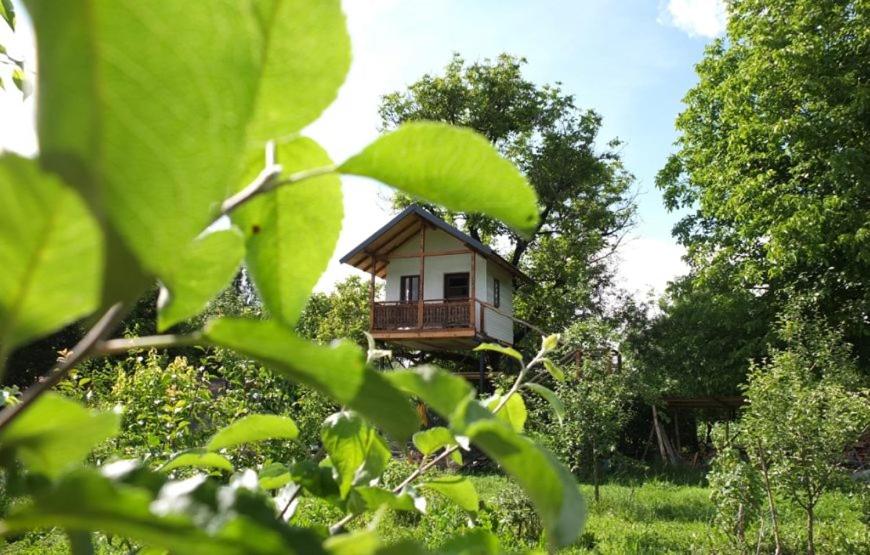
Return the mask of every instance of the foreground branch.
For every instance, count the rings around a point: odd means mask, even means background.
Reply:
[[[4,429],[27,409],[34,402],[42,395],[60,382],[75,365],[89,357],[97,346],[112,330],[119,322],[124,313],[122,303],[117,303],[110,307],[91,329],[84,336],[68,355],[64,357],[46,376],[25,391],[17,404],[8,406],[0,412],[0,430]]]

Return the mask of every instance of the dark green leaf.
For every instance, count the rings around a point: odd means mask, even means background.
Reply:
[[[189,451],[180,453],[171,459],[159,469],[165,473],[178,468],[189,467],[207,469],[218,469],[230,472],[234,470],[233,465],[224,457],[216,453],[200,450],[196,451]]]
[[[220,430],[211,438],[206,447],[211,451],[237,446],[241,444],[276,439],[295,439],[298,435],[298,429],[294,421],[289,417],[267,414],[254,414],[239,419]]]
[[[342,498],[346,497],[353,485],[367,484],[372,480],[380,477],[392,456],[384,440],[357,414],[350,412],[340,412],[332,415],[325,421],[321,431],[323,445],[339,477],[339,491]]]
[[[404,124],[396,130],[381,136],[361,152],[343,163],[339,170],[344,173],[370,177],[426,200],[440,204],[452,210],[484,213],[500,220],[522,232],[529,232],[536,226],[539,217],[535,192],[514,165],[500,156],[494,147],[482,136],[470,130],[439,123],[422,122]]]
[[[199,313],[213,297],[226,287],[236,273],[244,255],[244,239],[237,229],[229,229],[210,233],[193,241],[188,247],[188,252],[183,262],[172,271],[167,271],[163,276],[164,285],[158,301],[158,330],[164,330]]]
[[[406,397],[378,373],[364,366],[363,354],[359,347],[348,342],[342,342],[328,347],[307,342],[276,322],[235,319],[222,319],[209,323],[205,336],[213,343],[230,348],[259,360],[284,376],[312,387],[340,403],[357,411],[396,439],[407,439],[419,427],[419,419]]]
[[[52,393],[47,392],[0,433],[0,445],[3,451],[14,452],[29,471],[55,477],[70,467],[78,465],[97,444],[117,434],[121,417],[115,413],[90,411],[73,401]]]
[[[13,31],[15,30],[15,13],[14,6],[11,0],[0,0],[0,17],[2,17]]]
[[[265,490],[269,490],[281,488],[292,481],[291,470],[284,465],[279,463],[271,463],[263,468],[259,473],[258,478],[260,487]]]
[[[102,267],[102,239],[97,225],[79,196],[52,176],[41,171],[34,161],[5,154],[0,159],[0,279],[0,364],[11,349],[28,341],[44,335],[93,311],[98,305]]]
[[[469,512],[477,512],[479,507],[479,498],[476,490],[474,486],[467,478],[460,476],[442,476],[424,482],[419,486],[422,488],[427,488],[437,492],[447,497],[463,509]]]
[[[512,357],[517,360],[522,364],[523,362],[523,357],[519,352],[512,348],[493,343],[484,343],[473,349],[476,351],[492,351],[500,353],[504,355]]]
[[[528,383],[523,386],[535,392],[545,399],[549,404],[560,425],[562,424],[565,413],[565,408],[562,402],[554,392],[546,387],[536,383]]]
[[[383,488],[371,486],[357,486],[350,491],[347,502],[348,511],[354,514],[360,514],[364,512],[376,510],[383,506],[396,510],[405,511],[414,511],[418,509],[415,506],[413,497],[407,493],[396,494],[389,490]]]
[[[292,327],[297,320],[319,278],[328,265],[341,229],[343,214],[343,206],[340,180],[337,174],[329,174],[291,185],[279,187],[276,191],[254,198],[233,213],[233,219],[246,234],[247,266],[265,306],[273,317]],[[318,167],[332,165],[329,157],[317,143],[307,138],[295,138],[277,145],[277,159],[287,174]],[[247,177],[252,178],[262,169],[262,153],[258,153]]]

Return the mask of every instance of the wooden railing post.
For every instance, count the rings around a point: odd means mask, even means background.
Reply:
[[[418,302],[417,325],[417,329],[422,329],[424,321],[424,295],[425,253],[425,249],[426,227],[425,223],[421,222],[420,240],[419,249],[419,279]]]

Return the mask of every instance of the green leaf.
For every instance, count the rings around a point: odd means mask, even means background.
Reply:
[[[523,357],[519,352],[512,348],[493,343],[483,343],[475,348],[474,351],[494,351],[513,358],[517,360],[523,365]]]
[[[38,59],[38,131],[41,162],[79,190],[99,220],[117,232],[108,243],[108,270],[115,273],[128,270],[115,260],[129,250],[148,272],[163,278],[183,264],[188,245],[215,219],[220,203],[231,191],[240,173],[246,137],[264,67],[265,51],[288,39],[279,34],[264,38],[259,15],[250,3],[225,0],[205,3],[155,0],[144,9],[137,0],[71,0],[60,3],[48,0],[27,0],[36,35]]]
[[[450,540],[438,549],[438,552],[443,555],[498,555],[502,553],[497,536],[488,530],[480,528],[476,528]]]
[[[513,393],[495,416],[501,420],[509,424],[514,431],[521,433],[524,429],[524,425],[527,418],[527,411],[522,397],[517,393]],[[491,411],[495,410],[504,397],[497,395],[492,398],[487,404],[487,408]]]
[[[543,338],[542,339],[542,351],[547,352],[551,351],[557,348],[560,340],[560,334],[552,334]]]
[[[426,200],[440,204],[452,210],[483,213],[500,220],[522,232],[530,232],[537,224],[539,217],[535,192],[514,165],[500,156],[496,149],[482,136],[471,130],[433,122],[406,123],[396,130],[381,136],[361,152],[343,163],[339,169],[343,173],[370,177]]]
[[[25,93],[25,75],[23,70],[19,67],[15,67],[12,72],[11,77],[14,85],[18,88],[20,92]]]
[[[13,31],[15,30],[15,19],[16,15],[15,13],[14,6],[10,0],[0,0],[0,17],[2,17]]]
[[[212,298],[228,285],[236,273],[244,255],[244,238],[236,228],[210,233],[197,239],[188,246],[188,253],[183,262],[172,271],[167,271],[163,277],[165,287],[161,289],[158,301],[158,330],[162,331],[201,312]]]
[[[310,296],[312,290],[328,265],[341,230],[343,214],[343,205],[340,180],[337,174],[329,174],[282,187],[269,193],[254,198],[233,213],[233,219],[243,231],[246,237],[247,267],[265,306],[273,317],[292,327],[296,322]],[[287,174],[318,167],[332,165],[329,157],[317,143],[307,138],[295,138],[277,145],[277,159]],[[258,152],[244,183],[248,183],[262,168],[262,154]]]
[[[428,456],[443,447],[448,447],[456,444],[453,434],[447,428],[441,427],[434,427],[414,434],[412,439],[415,446],[422,454]]]
[[[230,472],[234,471],[234,467],[226,458],[219,454],[202,450],[196,450],[179,453],[158,469],[163,472],[167,472],[179,468],[189,467],[207,469],[215,469],[224,470]]]
[[[348,534],[344,534],[330,537],[325,540],[324,545],[326,551],[332,555],[376,555],[379,551],[381,544],[377,534],[373,531],[368,530],[366,531],[356,531]]]
[[[364,512],[377,510],[379,508],[385,506],[394,510],[407,511],[414,511],[418,509],[415,506],[413,497],[407,493],[396,494],[389,490],[383,488],[371,486],[357,486],[350,491],[347,502],[347,510],[354,514],[360,514]]]
[[[79,196],[54,177],[41,171],[34,161],[11,155],[2,155],[0,159],[0,279],[0,365],[14,347],[51,332],[92,312],[98,305],[102,267],[102,239],[97,225]]]
[[[558,381],[565,381],[565,375],[563,370],[555,365],[551,360],[545,358],[541,360],[545,367],[545,368],[552,377]]]
[[[28,470],[54,478],[70,467],[80,464],[96,445],[118,433],[121,416],[110,412],[96,412],[85,409],[77,403],[53,393],[47,393],[42,396],[30,407],[8,425],[0,434],[0,444],[3,452],[13,452]]]
[[[552,454],[529,439],[516,433],[502,421],[489,417],[483,417],[471,423],[464,431],[474,444],[495,461],[520,484],[534,505],[545,526],[548,539],[553,546],[565,546],[571,544],[582,530],[586,515],[585,503],[574,477]]]
[[[443,476],[434,479],[428,480],[422,483],[420,487],[430,489],[439,493],[447,497],[464,510],[474,513],[478,511],[480,501],[476,490],[473,484],[467,478],[460,476]]]
[[[381,476],[391,458],[391,453],[385,442],[373,428],[369,427],[361,417],[355,413],[343,411],[332,415],[325,421],[321,431],[323,445],[339,477],[339,491],[342,498],[346,497],[353,485],[366,484],[372,480]]]
[[[535,392],[546,400],[549,404],[560,425],[562,424],[565,413],[565,408],[562,402],[557,395],[553,391],[546,387],[536,383],[527,383],[523,386]]]
[[[254,414],[239,419],[220,430],[211,438],[206,447],[212,451],[237,446],[241,444],[277,439],[295,439],[298,435],[298,429],[294,421],[288,417],[269,414]]]
[[[465,379],[450,374],[433,366],[422,366],[409,370],[402,370],[392,371],[385,374],[386,378],[398,388],[419,398],[439,413],[448,417],[458,407],[474,395],[474,391]]]
[[[205,332],[207,339],[215,344],[230,348],[267,364],[278,373],[317,390],[338,402],[357,411],[396,439],[403,440],[409,438],[419,426],[419,418],[406,397],[385,379],[388,374],[381,374],[364,366],[363,354],[359,347],[346,341],[330,346],[317,345],[304,340],[276,322],[224,318],[209,323]]]
[[[281,488],[292,481],[291,470],[281,463],[271,463],[263,468],[259,473],[258,478],[260,488],[264,490],[271,490]]]
[[[302,0],[259,0],[256,4],[262,33],[268,43],[254,114],[249,127],[249,143],[255,143],[258,149],[265,141],[282,137],[301,129],[314,121],[334,100],[349,68],[351,59],[350,40],[339,0],[321,0],[317,2]]]

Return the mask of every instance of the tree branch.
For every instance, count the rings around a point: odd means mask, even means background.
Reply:
[[[116,303],[107,310],[97,322],[76,345],[70,354],[66,356],[44,377],[25,391],[22,395],[19,403],[7,407],[0,411],[0,430],[4,429],[26,410],[32,403],[62,380],[75,365],[89,357],[95,348],[112,330],[119,322],[123,315],[123,303]]]

